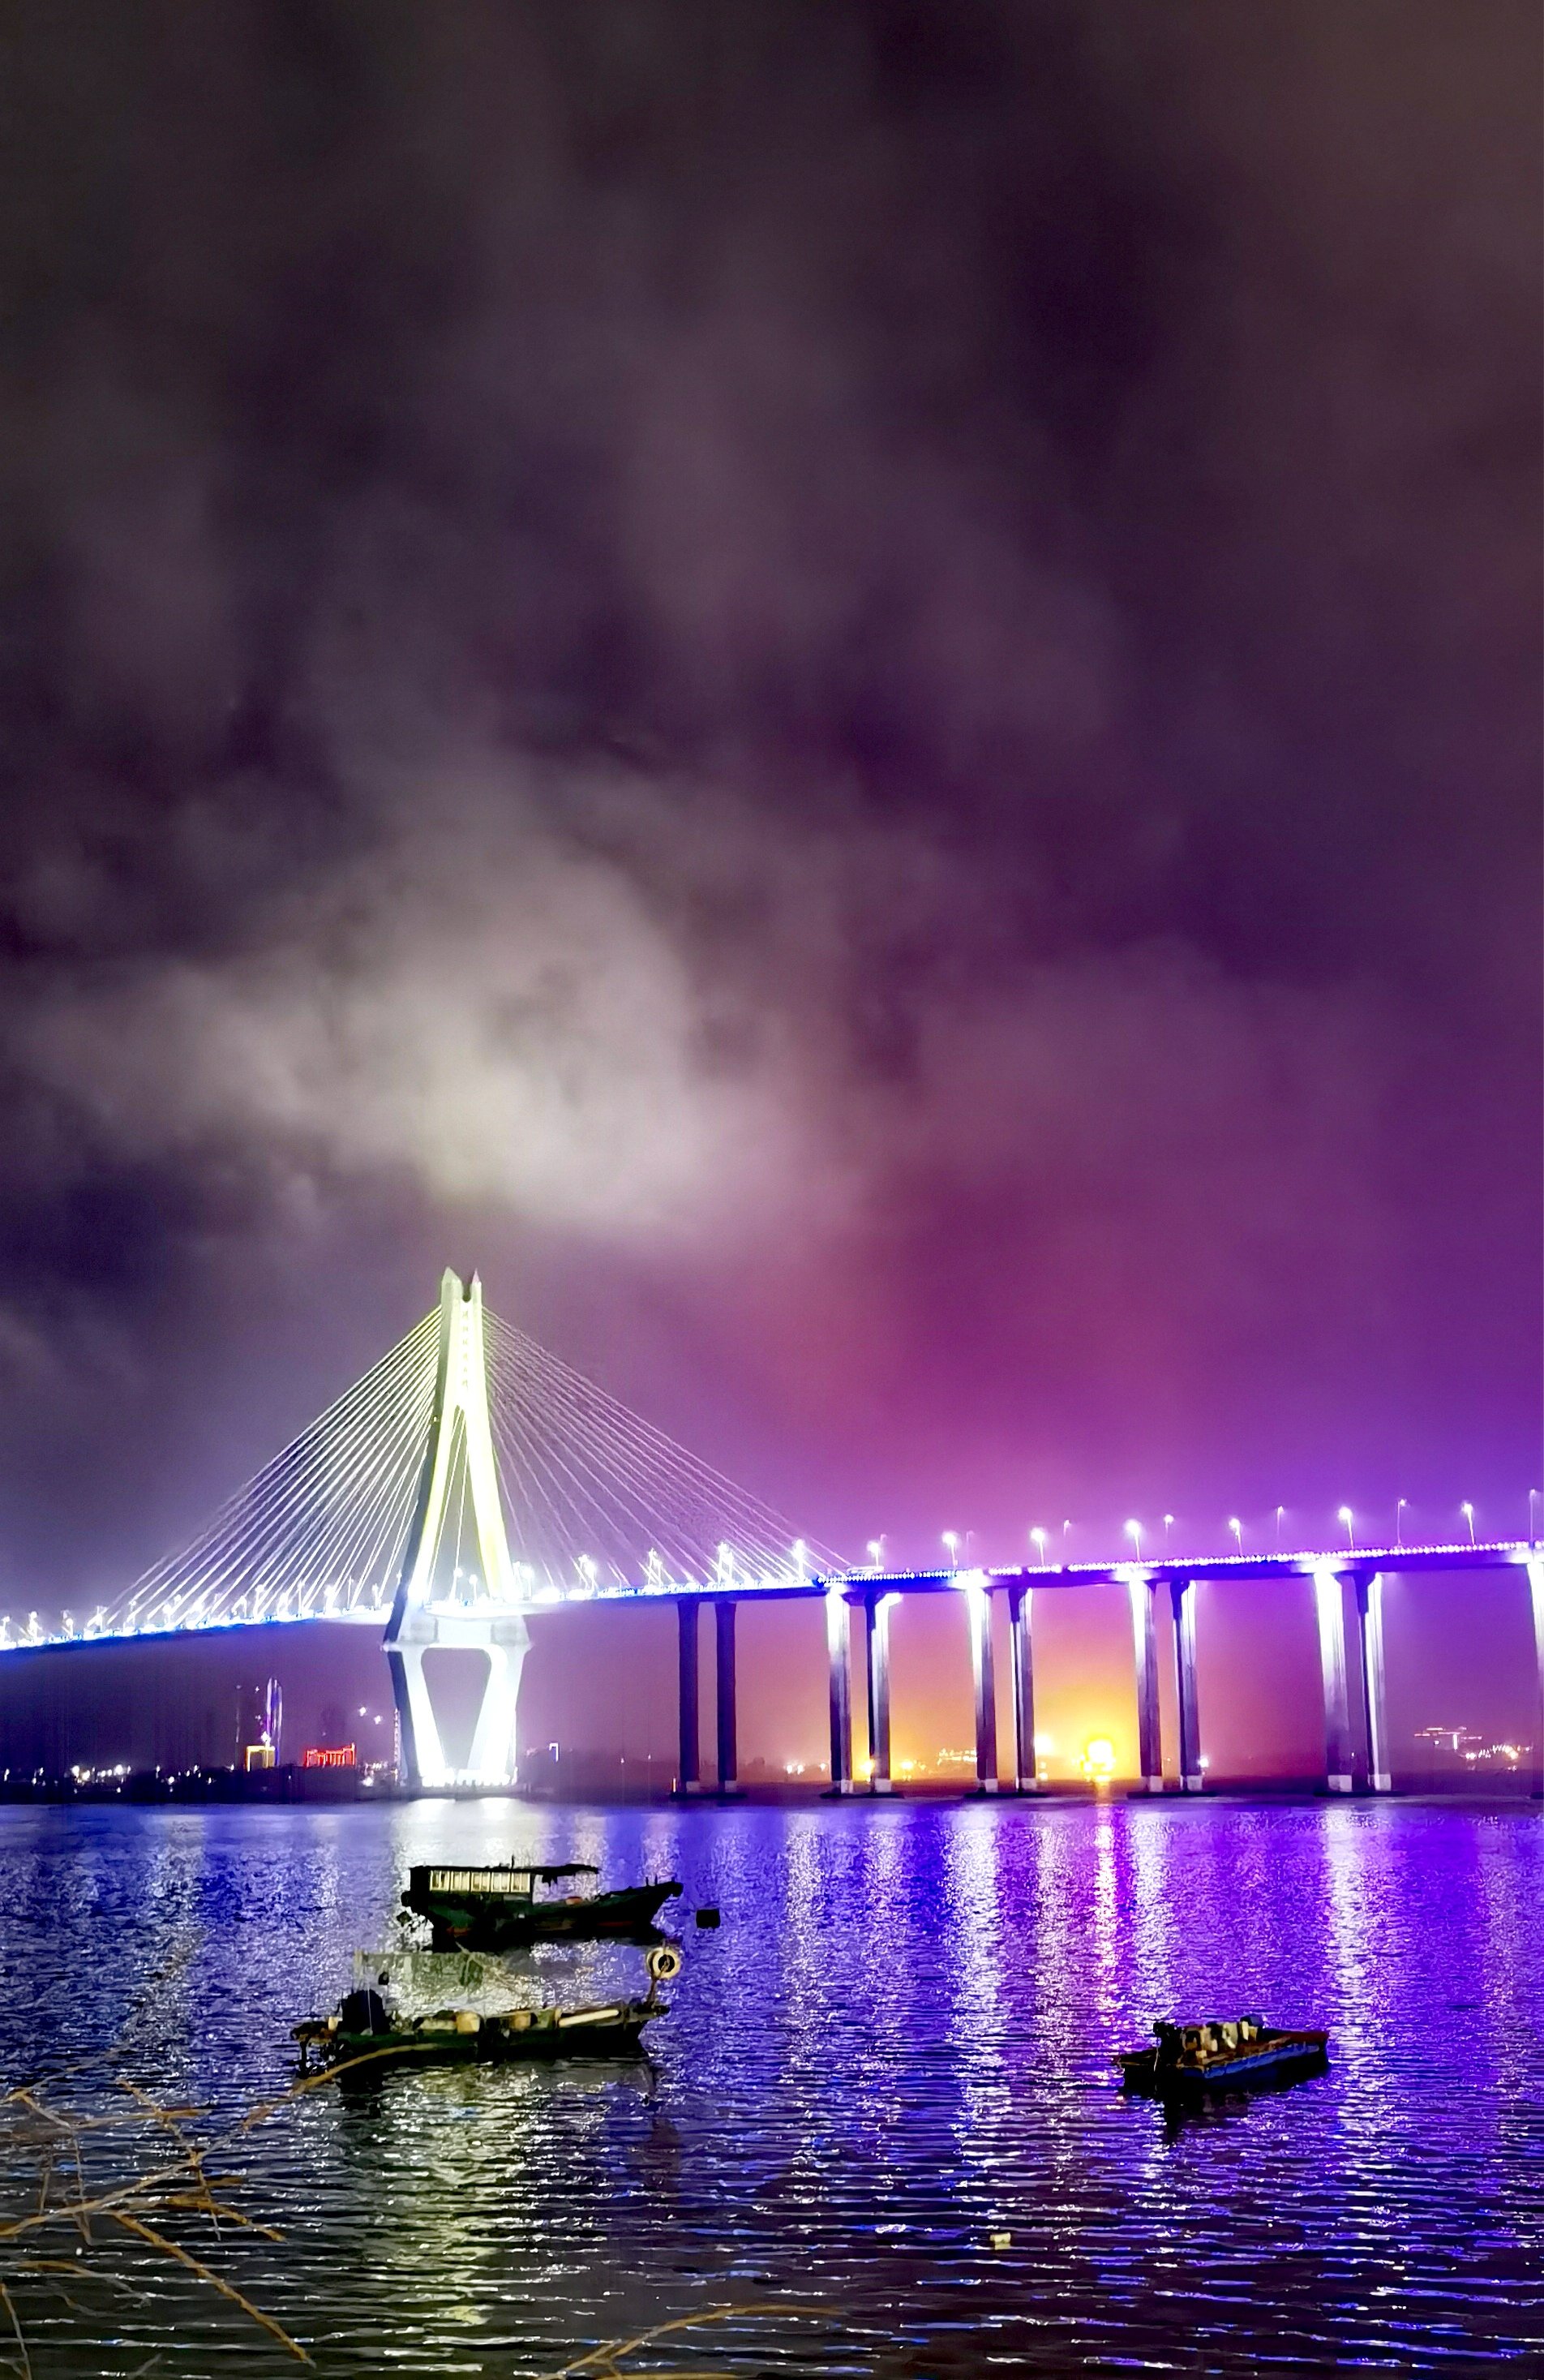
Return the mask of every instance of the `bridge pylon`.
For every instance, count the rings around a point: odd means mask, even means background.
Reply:
[[[405,1783],[425,1788],[511,1786],[517,1779],[517,1691],[530,1635],[522,1611],[508,1545],[489,1418],[481,1285],[476,1273],[466,1285],[448,1268],[441,1283],[438,1363],[433,1410],[414,1514],[402,1561],[390,1621],[383,1637],[399,1718]],[[453,1768],[448,1759],[424,1669],[425,1655],[437,1647],[485,1653],[489,1666],[464,1768]],[[468,1601],[436,1579],[452,1489],[463,1480],[457,1529],[469,1505],[481,1567],[476,1595]]]

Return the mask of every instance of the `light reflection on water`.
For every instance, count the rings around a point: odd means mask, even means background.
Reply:
[[[1530,1809],[1109,1803],[561,1812],[492,1802],[331,1810],[0,1810],[0,2045],[7,2079],[70,2073],[78,2099],[105,2085],[109,2046],[155,2092],[240,2110],[284,2082],[292,2022],[336,1998],[353,1946],[384,1941],[413,1861],[594,1858],[611,1878],[678,1873],[691,1905],[721,1904],[721,1932],[683,1931],[687,1961],[649,2067],[411,2072],[346,2103],[329,2087],[251,2137],[246,2208],[285,2229],[283,2247],[243,2236],[223,2243],[218,2267],[307,2343],[323,2374],[525,2375],[550,2373],[599,2340],[720,2304],[746,2307],[728,2325],[671,2339],[672,2369],[923,2376],[1133,2367],[1247,2372],[1352,2362],[1407,2373],[1543,2358],[1544,1820]],[[1114,2091],[1108,2057],[1161,2014],[1242,2009],[1332,2028],[1335,2062],[1328,2078],[1182,2127]],[[190,2278],[125,2253],[115,2266],[151,2292],[103,2328],[39,2291],[24,2304],[38,2379],[141,2369],[196,2380],[235,2356],[252,2380],[296,2368]],[[553,1989],[596,1995],[639,1984],[638,1951],[593,1945],[536,1954]]]

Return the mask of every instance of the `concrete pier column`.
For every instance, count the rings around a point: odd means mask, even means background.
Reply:
[[[1372,1793],[1392,1792],[1387,1721],[1381,1575],[1358,1574],[1356,1583],[1368,1783]]]
[[[1536,1725],[1539,1748],[1537,1791],[1544,1795],[1544,1554],[1535,1553],[1527,1561],[1535,1639],[1538,1690]]]
[[[694,1597],[677,1597],[678,1633],[678,1696],[679,1748],[677,1791],[683,1795],[695,1795],[701,1791],[699,1696],[698,1610]]]
[[[871,1594],[864,1600],[866,1686],[871,1791],[875,1794],[888,1794],[892,1790],[890,1722],[889,1649],[889,1597]]]
[[[848,1795],[852,1791],[850,1664],[850,1609],[842,1591],[833,1587],[825,1596],[829,1670],[830,1763],[830,1790],[833,1794]]]
[[[1326,1752],[1326,1780],[1330,1791],[1349,1794],[1354,1787],[1353,1762],[1345,1651],[1343,1581],[1339,1570],[1323,1566],[1313,1572],[1324,1701]]]
[[[736,1642],[737,1602],[732,1599],[715,1600],[717,1756],[718,1790],[720,1795],[738,1793]]]
[[[965,1589],[970,1623],[975,1718],[976,1791],[994,1796],[998,1791],[996,1723],[991,1591],[983,1579],[972,1579]]]
[[[1038,1775],[1034,1742],[1033,1676],[1031,1626],[1032,1589],[1028,1586],[1011,1586],[1008,1590],[1009,1635],[1013,1716],[1015,1786],[1020,1794],[1038,1791]]]
[[[1174,1630],[1176,1707],[1178,1726],[1180,1786],[1183,1792],[1201,1792],[1205,1780],[1201,1756],[1196,1657],[1196,1582],[1189,1579],[1176,1579],[1169,1583]]]
[[[1142,1790],[1154,1793],[1164,1792],[1162,1738],[1153,1585],[1143,1572],[1128,1576],[1133,1629],[1140,1773]]]

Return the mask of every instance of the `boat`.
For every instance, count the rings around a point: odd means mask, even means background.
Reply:
[[[435,1948],[495,1950],[518,1947],[537,1940],[647,1937],[663,1904],[682,1891],[679,1881],[665,1880],[604,1892],[573,1893],[539,1899],[537,1888],[598,1874],[591,1864],[573,1863],[486,1868],[414,1865],[401,1900],[407,1911],[428,1921]]]
[[[681,1973],[681,1953],[667,1943],[650,1950],[648,1996],[603,2003],[515,2008],[490,2014],[464,2007],[446,2007],[420,2016],[410,2016],[378,1988],[356,1984],[330,2017],[304,2021],[292,2028],[303,2074],[315,2063],[320,2070],[410,2064],[493,2064],[576,2057],[616,2058],[641,2056],[644,2028],[669,2010],[658,1995],[658,1985]]]
[[[1154,2046],[1119,2054],[1114,2061],[1128,2090],[1154,2096],[1179,2096],[1273,2086],[1324,2071],[1327,2066],[1328,2034],[1321,2031],[1276,2029],[1251,2016],[1226,2022],[1153,2024]]]

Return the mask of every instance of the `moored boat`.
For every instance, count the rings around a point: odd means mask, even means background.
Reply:
[[[513,2008],[494,2013],[449,2007],[414,2017],[375,1987],[356,1985],[331,2017],[305,2021],[292,2028],[304,2072],[315,2062],[323,2069],[368,2061],[371,2065],[499,2063],[572,2057],[628,2058],[641,2056],[644,2027],[669,2010],[658,1996],[658,1985],[681,1973],[681,1956],[672,1945],[661,1945],[648,1954],[648,1996],[603,2003]]]
[[[435,1948],[499,1950],[546,1939],[636,1938],[647,1935],[665,1902],[682,1892],[679,1881],[664,1880],[608,1891],[537,1897],[537,1888],[598,1873],[591,1864],[562,1863],[546,1865],[486,1867],[413,1865],[402,1901],[406,1910],[428,1920]]]
[[[1153,2046],[1118,2054],[1115,2061],[1128,2089],[1152,2095],[1174,2095],[1273,2086],[1323,2071],[1327,2065],[1328,2034],[1323,2031],[1274,2029],[1254,2016],[1231,2022],[1197,2023],[1155,2022]]]

